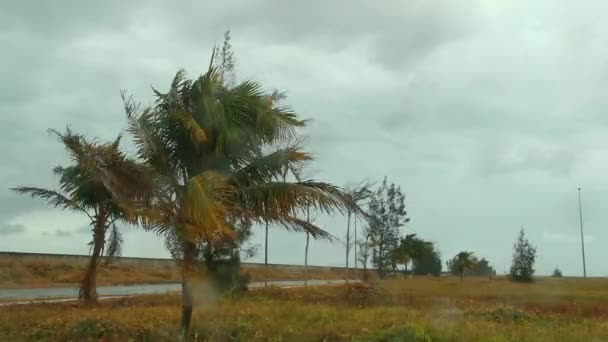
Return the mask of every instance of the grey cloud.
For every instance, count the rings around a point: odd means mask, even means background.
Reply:
[[[21,234],[25,232],[25,226],[21,224],[5,224],[1,226],[0,227],[0,235],[4,235]]]
[[[67,230],[59,229],[58,228],[55,232],[55,236],[58,237],[68,237],[72,236],[72,232]]]
[[[91,232],[91,227],[89,226],[84,226],[75,230],[75,233],[78,234],[90,234]]]
[[[341,185],[361,178],[381,179],[385,174],[403,186],[413,223],[405,228],[437,242],[445,257],[468,248],[496,263],[499,270],[508,269],[512,242],[523,223],[542,252],[540,272],[550,272],[557,262],[567,270],[568,259],[561,259],[563,246],[542,233],[569,232],[577,223],[575,188],[582,185],[589,233],[597,241],[602,240],[601,226],[608,208],[601,196],[608,188],[601,171],[608,167],[605,138],[608,76],[606,37],[608,33],[602,14],[608,9],[606,3],[559,1],[549,6],[542,0],[511,3],[479,1],[459,2],[444,0],[386,1],[379,4],[365,1],[301,2],[267,1],[195,2],[170,3],[158,0],[139,4],[115,0],[96,5],[73,0],[58,6],[17,2],[0,4],[0,43],[5,49],[0,86],[0,146],[5,150],[0,176],[0,188],[29,185],[53,188],[57,181],[49,172],[53,165],[70,162],[62,146],[46,133],[47,128],[62,129],[68,123],[75,131],[110,140],[126,125],[118,91],[125,87],[145,103],[151,103],[150,84],[164,91],[174,73],[183,66],[194,76],[205,69],[212,44],[220,41],[224,28],[231,27],[239,75],[288,91],[288,104],[314,122],[304,131],[311,137],[309,148],[316,155],[315,176]],[[0,222],[46,207],[45,202],[0,190]],[[290,253],[303,243],[301,236],[277,233],[271,241],[289,241],[289,249],[277,249],[275,262],[298,262],[301,258]],[[314,243],[317,263],[341,264],[342,252],[329,244]],[[319,222],[337,236],[343,236],[343,217],[319,218]],[[154,254],[157,247],[145,250],[140,240],[150,236],[139,231],[124,251]],[[72,231],[57,230],[45,233],[54,236],[91,233],[85,227]],[[42,231],[48,227],[32,227],[27,229]],[[608,272],[598,266],[597,273]]]

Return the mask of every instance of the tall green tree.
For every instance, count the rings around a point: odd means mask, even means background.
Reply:
[[[435,244],[431,242],[425,242],[421,249],[413,260],[412,269],[412,273],[415,275],[431,275],[438,276],[441,274],[442,266],[441,257],[439,251],[435,248]]]
[[[66,166],[58,166],[53,169],[53,173],[59,177],[59,190],[54,190],[28,186],[22,186],[11,189],[19,193],[26,194],[45,200],[54,207],[84,214],[89,218],[92,234],[92,239],[90,243],[90,257],[80,283],[79,296],[86,304],[97,304],[96,282],[97,270],[104,252],[109,257],[120,255],[122,240],[120,232],[116,226],[116,222],[125,219],[125,212],[114,200],[113,196],[105,187],[100,178],[90,171],[86,163],[89,155],[95,154],[105,162],[122,156],[118,149],[120,138],[110,143],[96,143],[87,141],[84,136],[74,133],[68,128],[64,134],[54,130],[49,130],[58,137],[70,155],[73,164]],[[133,164],[125,159],[125,169]]]
[[[392,266],[395,273],[396,274],[399,265],[404,265],[404,276],[408,276],[408,265],[424,254],[427,249],[432,249],[434,244],[417,237],[416,234],[405,234],[407,235],[399,240],[399,245],[393,251],[391,258]]]
[[[249,221],[260,224],[267,222],[277,224],[290,230],[309,232],[313,238],[329,238],[328,233],[298,217],[304,207],[329,214],[335,210],[346,210],[349,205],[339,188],[327,183],[311,180],[296,182],[284,182],[282,178],[284,170],[292,165],[310,161],[312,157],[297,146],[274,148],[283,142],[289,141],[305,123],[290,108],[281,104],[278,92],[267,93],[257,82],[244,81],[232,86],[226,83],[223,70],[213,55],[207,72],[194,80],[187,79],[183,71],[177,72],[167,92],[155,91],[156,99],[153,106],[143,108],[130,97],[124,97],[130,133],[133,137],[142,164],[141,177],[152,178],[153,188],[144,188],[114,181],[114,175],[121,170],[97,165],[97,171],[106,176],[106,182],[113,193],[145,229],[162,234],[174,232],[182,249],[182,338],[188,336],[193,306],[193,286],[196,245],[202,243],[207,246],[203,258],[209,269],[215,261],[213,252],[223,239],[235,239],[236,235],[229,222]]]
[[[494,269],[490,264],[488,260],[484,258],[481,258],[473,265],[468,269],[464,269],[464,276],[487,276],[491,277],[496,273]],[[460,273],[458,268],[458,264],[452,261],[453,260],[448,260],[446,263],[449,272],[453,275],[459,275]]]
[[[369,227],[370,239],[374,247],[372,251],[372,261],[378,272],[381,277],[386,277],[390,270],[392,265],[392,258],[394,254],[394,250],[398,248],[401,229],[409,220],[405,207],[405,197],[399,186],[388,182],[386,176],[382,183],[372,195],[369,202],[369,216],[370,220]]]
[[[536,248],[532,246],[526,237],[523,228],[522,228],[513,247],[514,251],[512,264],[510,270],[510,279],[517,282],[532,282],[534,273],[535,271],[534,266],[536,255]]]

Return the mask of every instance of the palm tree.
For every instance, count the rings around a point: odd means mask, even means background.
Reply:
[[[478,262],[473,252],[463,251],[456,255],[453,259],[454,264],[455,264],[462,282],[465,270],[470,269]]]
[[[306,235],[305,253],[304,264],[304,286],[306,287],[308,283],[308,255],[310,240],[310,234],[307,230]],[[302,177],[303,169],[303,165],[299,165],[291,171],[293,175],[298,182],[301,181]],[[306,220],[307,224],[311,224],[310,213],[310,207],[307,206],[305,210],[306,212]]]
[[[350,249],[352,245],[350,241],[350,230],[351,216],[354,216],[355,222],[358,216],[362,216],[367,220],[367,216],[362,208],[366,200],[370,198],[372,194],[371,188],[372,184],[366,181],[364,181],[356,185],[347,187],[344,192],[346,198],[354,209],[352,210],[347,210],[347,229],[345,247],[346,245],[345,279],[346,283],[348,283],[349,277],[349,261]],[[356,250],[356,230],[355,232],[355,252]]]
[[[167,93],[156,91],[155,107],[142,108],[130,97],[123,96],[129,124],[129,131],[133,136],[142,165],[141,176],[152,180],[152,189],[115,180],[115,174],[121,172],[118,167],[109,168],[97,163],[95,167],[98,173],[104,175],[108,187],[130,213],[144,228],[160,234],[175,233],[182,249],[182,310],[181,333],[182,339],[188,335],[193,307],[192,287],[197,244],[206,245],[203,258],[209,270],[213,265],[213,250],[218,242],[236,237],[228,221],[248,220],[258,223],[276,223],[290,230],[308,232],[314,238],[331,238],[327,232],[297,217],[303,208],[310,207],[325,213],[350,208],[340,189],[330,184],[311,180],[284,183],[281,178],[285,168],[312,160],[311,156],[296,146],[275,149],[272,153],[263,153],[282,141],[286,141],[296,134],[296,129],[307,124],[287,107],[279,105],[280,93],[264,93],[257,83],[248,80],[231,87],[224,82],[223,69],[215,66],[213,54],[208,71],[194,81],[186,79],[183,70],[177,73]]]
[[[355,242],[358,244],[361,253],[358,256],[359,260],[363,266],[363,274],[362,278],[364,282],[368,282],[368,274],[367,267],[368,261],[372,254],[372,250],[374,246],[371,240],[371,235],[368,227],[365,227],[363,233],[364,239]]]
[[[99,144],[86,141],[82,135],[75,134],[68,128],[65,135],[53,130],[49,130],[58,136],[70,154],[73,164],[66,167],[58,166],[53,169],[53,173],[59,177],[59,190],[53,190],[27,186],[22,186],[11,189],[22,194],[26,194],[46,200],[52,206],[63,210],[67,209],[85,214],[90,220],[90,224],[92,228],[91,255],[80,284],[79,297],[84,300],[85,304],[97,304],[96,281],[97,268],[105,249],[107,257],[120,255],[122,240],[121,235],[115,224],[117,220],[125,220],[125,213],[114,200],[111,193],[107,191],[102,181],[89,171],[86,165],[87,156],[94,154],[103,158],[113,158],[121,155],[118,149],[120,137],[111,143]],[[125,168],[129,161],[125,159]]]

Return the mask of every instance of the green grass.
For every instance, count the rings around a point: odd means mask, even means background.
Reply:
[[[193,317],[193,340],[206,341],[608,341],[608,281],[601,279],[543,279],[533,284],[514,284],[504,280],[468,279],[462,282],[452,278],[418,278],[378,282],[370,287],[359,285],[350,286],[283,289],[271,288],[247,293],[237,298],[222,297],[201,289],[198,293],[196,310]],[[85,308],[73,303],[4,307],[0,316],[0,335],[6,341],[95,341],[102,335],[106,341],[175,341],[180,315],[179,296],[162,295],[108,301],[95,308]]]

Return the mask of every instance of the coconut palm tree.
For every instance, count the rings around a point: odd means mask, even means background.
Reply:
[[[130,219],[135,219],[145,228],[160,234],[175,233],[182,249],[182,310],[181,333],[182,339],[188,335],[193,306],[193,278],[197,245],[207,245],[203,258],[209,268],[213,265],[213,250],[217,242],[236,237],[228,222],[246,220],[261,224],[267,222],[280,225],[290,230],[308,232],[314,238],[331,238],[330,234],[297,216],[307,206],[322,213],[351,208],[340,189],[330,184],[311,180],[284,183],[282,176],[285,169],[312,160],[311,156],[296,146],[272,149],[283,141],[289,141],[306,122],[287,107],[280,105],[281,95],[276,92],[270,93],[264,92],[259,84],[248,80],[231,87],[224,80],[224,69],[216,67],[213,54],[207,73],[194,80],[187,80],[183,71],[177,72],[166,94],[155,90],[156,99],[153,107],[143,108],[130,97],[123,96],[129,124],[128,130],[133,137],[142,166],[139,176],[147,177],[154,186],[149,188],[116,180],[115,174],[122,173],[119,167],[107,167],[99,163],[94,164],[96,172],[104,176],[107,187],[128,211]]]
[[[102,158],[114,158],[120,156],[119,147],[120,137],[113,142],[102,144],[89,142],[81,135],[73,133],[68,127],[65,135],[53,130],[49,131],[58,136],[58,137],[70,154],[73,164],[66,167],[58,166],[53,169],[53,173],[59,177],[59,190],[53,190],[28,186],[22,186],[11,189],[17,192],[46,200],[51,206],[65,210],[70,210],[84,214],[89,218],[92,229],[92,240],[89,244],[91,248],[91,255],[80,284],[79,296],[87,304],[97,304],[96,281],[97,269],[104,251],[108,257],[120,255],[122,240],[121,235],[116,226],[116,221],[125,219],[124,211],[114,200],[111,193],[107,190],[101,180],[91,173],[85,163],[89,155],[96,155]],[[129,161],[125,158],[125,169],[128,165]]]
[[[367,216],[362,208],[366,201],[371,197],[372,193],[371,188],[372,184],[366,181],[364,181],[358,184],[346,187],[344,193],[346,198],[354,209],[346,211],[347,217],[347,225],[346,240],[345,244],[346,248],[345,277],[346,284],[349,280],[349,259],[351,246],[354,246],[356,251],[356,230],[355,233],[355,244],[351,243],[350,238],[350,232],[351,216],[354,216],[355,223],[358,216],[362,216],[366,220]]]
[[[460,279],[462,282],[465,270],[470,269],[477,263],[477,258],[475,257],[473,252],[463,251],[460,252],[454,257],[452,262],[455,264],[457,269],[459,273]]]

